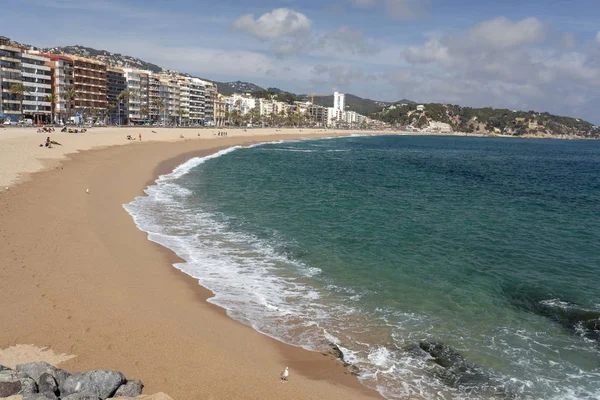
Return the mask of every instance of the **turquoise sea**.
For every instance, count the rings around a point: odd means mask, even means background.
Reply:
[[[225,308],[231,317],[283,342],[321,351],[332,341],[342,349],[346,361],[359,367],[361,381],[391,399],[416,393],[428,399],[600,399],[600,160],[600,142],[499,138],[392,136],[369,136],[266,144],[226,150],[212,156],[190,160],[146,189],[147,194],[124,206],[151,239],[175,251],[187,262],[175,265],[215,293],[210,301]]]

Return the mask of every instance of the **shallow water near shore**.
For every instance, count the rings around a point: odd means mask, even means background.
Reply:
[[[600,147],[599,142],[454,137],[378,136],[277,143],[225,150],[206,158],[190,160],[146,190],[147,194],[124,206],[151,239],[173,250],[187,262],[175,265],[215,293],[210,301],[225,308],[233,318],[282,341],[309,349],[324,350],[331,341],[339,345],[347,361],[361,368],[360,381],[391,399],[413,394],[442,399],[467,398],[600,399],[600,295]]]

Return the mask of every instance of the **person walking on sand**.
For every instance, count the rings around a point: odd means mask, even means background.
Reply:
[[[139,133],[139,140],[142,141],[142,135],[143,134]]]

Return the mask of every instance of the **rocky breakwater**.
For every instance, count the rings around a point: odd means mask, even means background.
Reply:
[[[119,371],[100,370],[71,374],[63,369],[57,368],[45,362],[36,362],[25,364],[18,364],[14,370],[0,365],[0,399],[21,400],[90,400],[123,399],[168,400],[173,400],[168,396],[162,393],[155,395],[142,395],[143,383],[138,380],[129,380]]]

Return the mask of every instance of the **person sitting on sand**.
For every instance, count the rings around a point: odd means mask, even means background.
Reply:
[[[179,138],[184,139],[184,136],[182,135],[179,136],[181,137]]]
[[[49,135],[46,140],[45,147],[49,148],[53,148],[52,147],[51,141]]]

